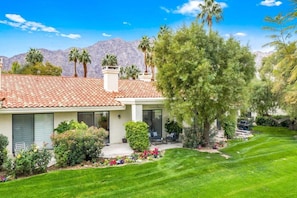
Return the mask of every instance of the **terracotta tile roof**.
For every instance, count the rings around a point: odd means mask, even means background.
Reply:
[[[122,104],[114,99],[117,98],[158,98],[163,96],[157,91],[152,82],[145,82],[137,80],[119,80],[119,92],[106,92],[103,87],[103,79],[87,78],[62,77],[48,76],[18,75],[14,74],[2,74],[2,88],[0,92],[0,100],[4,97],[3,108],[18,108],[63,107],[77,107],[120,106]]]

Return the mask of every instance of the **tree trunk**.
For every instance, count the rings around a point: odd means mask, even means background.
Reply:
[[[74,62],[74,70],[75,74],[74,72],[74,77],[77,77],[77,71],[76,67],[77,69],[76,64],[78,62]]]
[[[87,75],[87,68],[86,64],[83,64],[84,70],[84,76],[86,79]]]
[[[151,81],[154,81],[155,79],[155,67],[153,66],[151,66],[151,70],[152,76]]]
[[[148,74],[147,68],[146,57],[146,51],[144,54],[144,58],[145,70],[144,74]]]
[[[205,145],[205,146],[209,146],[210,140],[209,135],[210,137],[210,123],[208,121],[204,121],[203,136],[204,141]]]

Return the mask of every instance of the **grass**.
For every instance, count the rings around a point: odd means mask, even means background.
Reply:
[[[294,137],[297,133],[283,128],[255,127],[254,130],[260,132],[248,141],[235,141],[221,152],[232,156],[227,160],[218,154],[202,153],[188,149],[175,149],[167,150],[165,156],[160,160],[143,164],[135,164],[117,167],[99,168],[57,171],[4,183],[0,183],[0,193],[1,197],[143,197],[229,197],[297,197],[296,179],[297,175],[297,141]]]

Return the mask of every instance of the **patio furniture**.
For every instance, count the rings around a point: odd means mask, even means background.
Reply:
[[[163,137],[157,134],[159,133],[155,132],[151,132],[147,135],[149,135],[149,137],[151,144],[163,143]]]

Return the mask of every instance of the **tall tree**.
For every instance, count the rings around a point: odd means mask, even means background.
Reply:
[[[170,32],[160,35],[154,43],[155,63],[158,69],[157,82],[156,80],[157,87],[166,98],[165,104],[171,116],[176,118],[181,123],[186,122],[203,134],[203,141],[208,145],[211,125],[216,119],[229,114],[235,110],[240,108],[241,104],[246,100],[245,93],[247,85],[254,76],[255,68],[254,57],[247,47],[242,47],[239,42],[232,38],[225,40],[212,31],[208,36],[202,26],[196,23],[192,23],[189,27],[184,26],[174,33]]]
[[[296,10],[297,0],[294,1],[295,8],[293,11],[288,13],[284,15],[280,14],[274,17],[267,16],[264,20],[272,25],[263,27],[263,29],[268,30],[274,32],[270,37],[272,41],[266,44],[270,46],[275,48],[275,52],[268,58],[274,61],[266,62],[266,65],[271,64],[269,68],[273,68],[273,76],[272,80],[273,84],[273,92],[279,95],[279,103],[284,110],[293,118],[297,118],[297,52],[297,41],[291,36],[296,35],[296,16],[297,18]]]
[[[72,48],[69,53],[69,59],[70,63],[72,60],[74,63],[74,77],[77,77],[77,71],[76,67],[77,68],[76,66],[80,55],[78,49],[76,48]]]
[[[117,56],[110,54],[106,54],[106,55],[103,59],[101,63],[102,66],[116,66],[118,65]]]
[[[151,81],[154,81],[155,79],[155,70],[154,55],[153,47],[152,45],[149,49],[148,51],[147,49],[146,56],[146,65],[151,68],[152,78],[151,76]]]
[[[144,54],[144,55],[145,72],[143,73],[147,74],[148,73],[147,66],[147,52],[150,48],[150,42],[149,37],[145,36],[143,36],[138,46],[138,50],[139,48]]]
[[[207,23],[207,24],[209,28],[209,32],[211,32],[213,23],[213,18],[214,16],[217,22],[218,22],[223,19],[222,16],[222,10],[221,5],[217,3],[213,0],[204,0],[204,4],[201,3],[198,5],[201,10],[201,11],[197,16],[198,19],[202,19],[202,24]]]
[[[87,51],[88,50],[83,49],[82,52],[79,57],[79,62],[83,64],[84,72],[84,76],[86,79],[87,75],[87,64],[90,63],[91,63],[91,57]]]
[[[35,65],[37,63],[41,63],[43,62],[43,58],[44,58],[41,52],[38,50],[34,48],[29,48],[31,49],[27,52],[26,57],[26,61],[30,64]]]

